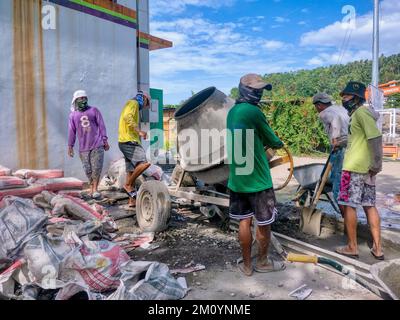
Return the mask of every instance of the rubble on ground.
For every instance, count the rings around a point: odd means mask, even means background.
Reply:
[[[154,250],[159,247],[153,243],[154,234],[133,233],[119,234],[117,225],[114,219],[109,213],[107,205],[126,199],[126,195],[110,192],[106,193],[109,197],[96,201],[86,196],[83,190],[83,182],[74,178],[64,178],[61,170],[18,170],[13,176],[7,168],[0,167],[0,184],[5,181],[6,189],[0,191],[0,299],[27,300],[59,300],[76,299],[103,300],[170,300],[181,299],[189,292],[184,278],[174,278],[167,265],[157,262],[134,261],[128,254],[137,248],[148,251]]]

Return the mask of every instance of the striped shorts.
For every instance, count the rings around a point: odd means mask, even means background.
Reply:
[[[271,225],[275,220],[277,216],[278,212],[276,205],[276,199],[275,194],[273,188],[255,193],[237,193],[230,190],[230,209],[229,207],[230,218],[234,220],[243,220],[255,217],[258,226],[262,226]]]

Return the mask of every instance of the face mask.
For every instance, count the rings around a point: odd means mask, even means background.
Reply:
[[[135,98],[136,102],[137,101],[139,105],[139,110],[142,110],[144,106],[144,98],[142,94],[138,94]]]
[[[264,89],[254,89],[240,84],[239,87],[239,99],[236,101],[240,103],[246,102],[254,105],[258,105],[260,102],[262,98]]]
[[[88,103],[87,99],[79,101],[75,104],[77,105],[77,110],[81,112],[83,112],[88,109]]]
[[[355,102],[355,98],[350,99],[352,100],[346,101],[342,101],[343,106],[349,113],[350,114],[354,111],[357,106],[357,103]]]

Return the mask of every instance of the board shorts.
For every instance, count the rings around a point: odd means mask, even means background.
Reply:
[[[343,171],[341,179],[340,192],[338,202],[341,205],[349,206],[355,208],[359,206],[368,207],[374,207],[376,203],[376,187],[372,185],[366,183],[367,179],[369,178],[369,174],[361,174],[347,171]]]
[[[95,180],[99,181],[102,172],[104,159],[104,154],[105,152],[104,147],[100,147],[90,151],[84,152],[80,152],[80,158],[82,162],[85,173],[91,185]]]
[[[332,184],[332,191],[334,200],[337,202],[339,197],[341,181],[343,162],[344,158],[345,150],[346,149],[342,148],[332,154],[331,159],[330,161],[332,165],[332,169],[330,177],[330,180]]]
[[[277,205],[275,194],[272,188],[260,192],[254,193],[237,193],[233,191],[230,191],[230,201],[229,214],[231,219],[241,221],[250,218],[255,217],[258,226],[264,226],[271,225],[275,220],[278,213],[276,206]]]
[[[119,148],[120,150],[123,154],[125,159],[126,167],[126,172],[133,172],[137,165],[141,164],[139,163],[147,162],[146,154],[144,149],[139,143],[135,142],[127,142],[125,143],[119,143]]]

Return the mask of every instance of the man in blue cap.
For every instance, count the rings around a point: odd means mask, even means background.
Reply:
[[[336,250],[339,254],[357,258],[359,254],[357,240],[357,207],[362,206],[366,214],[371,231],[373,242],[371,253],[377,260],[384,260],[381,242],[381,224],[379,213],[376,207],[376,176],[382,169],[382,159],[383,155],[382,144],[382,135],[377,126],[377,121],[380,115],[370,107],[364,106],[365,98],[366,86],[361,83],[352,81],[348,83],[346,87],[341,93],[343,106],[348,111],[351,118],[349,132],[348,146],[345,153],[341,182],[339,199],[339,204],[345,206],[345,225],[348,238],[348,246],[341,247]]]

